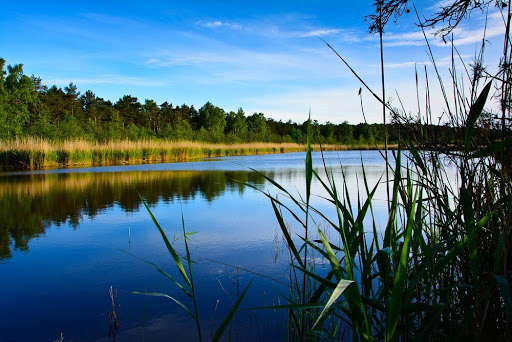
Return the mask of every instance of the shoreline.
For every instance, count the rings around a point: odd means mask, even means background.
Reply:
[[[231,156],[240,156],[285,153],[306,151],[306,145],[291,143],[263,143],[259,142],[240,144],[212,143],[205,143],[185,141],[174,142],[154,140],[148,141],[113,141],[105,143],[91,143],[84,140],[56,142],[30,139],[22,141],[16,141],[0,144],[0,171],[28,171],[67,168],[102,166],[148,164],[195,161],[201,159]],[[384,150],[384,145],[348,145],[334,144],[325,145],[313,144],[312,150],[334,151],[355,150]],[[398,145],[388,145],[389,150],[396,149]]]

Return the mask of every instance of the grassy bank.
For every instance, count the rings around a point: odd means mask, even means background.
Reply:
[[[306,151],[306,145],[291,143],[258,143],[236,144],[217,144],[185,141],[175,142],[156,140],[130,141],[126,140],[103,143],[93,143],[83,140],[74,140],[59,142],[35,139],[27,139],[23,140],[14,140],[0,144],[0,170],[34,170],[38,169],[83,166],[152,163],[186,161],[212,157],[236,156]],[[322,145],[322,150],[375,149],[377,146],[363,145]],[[320,145],[314,145],[313,150],[320,150]]]

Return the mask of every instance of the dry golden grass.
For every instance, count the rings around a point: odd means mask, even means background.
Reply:
[[[0,143],[0,151],[40,151],[44,152],[63,151],[70,151],[115,150],[121,151],[128,150],[157,149],[221,149],[225,150],[242,149],[264,149],[283,148],[286,150],[305,150],[305,145],[293,143],[269,143],[261,142],[228,144],[226,143],[210,143],[187,141],[183,141],[175,142],[159,140],[147,140],[135,141],[127,140],[111,141],[104,143],[94,143],[84,140],[71,140],[60,142],[53,142],[42,139],[31,138],[19,139]],[[323,145],[322,148],[333,149],[343,148],[343,145]],[[313,146],[319,149],[319,144]]]
[[[104,143],[96,143],[83,140],[72,140],[56,142],[33,138],[8,141],[0,143],[0,169],[33,169],[63,167],[68,166],[107,165],[126,163],[134,164],[139,163],[183,161],[212,157],[263,154],[305,151],[306,145],[291,143],[267,143],[261,142],[228,144],[224,143],[210,143],[187,141],[174,142],[161,140],[150,140],[132,141],[128,140],[112,141]],[[375,149],[375,146],[322,145],[321,149],[325,151],[334,150],[366,149]],[[313,150],[320,150],[320,145],[312,145]]]
[[[116,150],[120,151],[129,150],[156,149],[221,149],[225,150],[242,149],[265,149],[282,148],[286,150],[305,150],[306,145],[293,143],[271,143],[265,142],[237,143],[233,144],[223,143],[211,143],[188,141],[180,141],[176,142],[159,140],[143,140],[137,141],[125,140],[111,141],[104,143],[92,143],[86,140],[69,140],[61,142],[56,142],[35,138],[27,138],[25,139],[18,139],[0,143],[0,151],[39,151],[43,152],[64,151]],[[337,144],[321,145],[323,150],[335,150],[364,149],[374,149],[376,146],[368,145],[357,145],[357,146]],[[312,144],[313,149],[320,149],[320,144]]]

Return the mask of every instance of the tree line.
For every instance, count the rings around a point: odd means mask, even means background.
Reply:
[[[6,65],[6,61],[0,57],[0,140],[4,141],[29,137],[35,137],[53,141],[83,139],[94,142],[102,142],[127,139],[132,140],[152,139],[156,138],[173,141],[197,141],[217,143],[258,142],[270,142],[279,143],[286,142],[305,143],[307,134],[307,121],[301,123],[277,121],[260,113],[246,114],[242,108],[228,112],[208,102],[198,109],[185,104],[176,106],[167,102],[159,104],[153,100],[147,98],[142,104],[135,96],[125,95],[114,103],[98,96],[89,90],[81,94],[73,83],[63,88],[43,85],[41,77],[24,75],[22,64]],[[384,140],[384,125],[361,123],[353,126],[346,121],[340,124],[326,123],[319,123],[315,120],[313,124],[313,143],[355,145],[365,145],[382,144]],[[399,125],[391,124],[387,127],[389,143],[397,142],[400,134]],[[447,144],[452,138],[453,134],[448,127],[436,127],[436,132],[444,134]]]

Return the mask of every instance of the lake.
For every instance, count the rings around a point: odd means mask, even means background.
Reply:
[[[0,174],[0,300],[2,306],[0,321],[1,341],[54,341],[63,333],[64,341],[109,341],[109,315],[112,305],[109,289],[117,290],[115,309],[119,324],[116,337],[120,341],[196,340],[195,323],[181,307],[168,298],[139,295],[133,292],[161,292],[174,297],[192,308],[192,302],[173,283],[144,260],[154,263],[180,281],[179,275],[159,233],[139,197],[140,193],[171,241],[178,239],[173,245],[180,253],[184,253],[181,218],[183,214],[186,232],[193,232],[190,244],[202,332],[206,340],[229,311],[241,292],[253,281],[230,330],[224,335],[241,340],[283,340],[286,332],[286,312],[250,309],[286,303],[289,258],[269,199],[254,187],[285,199],[274,186],[254,169],[275,180],[293,194],[305,194],[304,153],[283,154],[221,158],[196,162],[102,167],[9,173]],[[377,151],[324,152],[326,163],[339,180],[342,168],[355,202],[359,183],[363,189],[362,161],[370,187],[377,184],[385,171],[383,159]],[[312,204],[331,218],[336,212],[321,196],[326,195],[319,182],[314,180],[312,187]],[[386,222],[385,184],[380,184],[373,206],[378,226]],[[320,153],[313,153],[313,166],[324,175]],[[291,220],[291,231],[300,232]],[[318,220],[320,228],[325,229],[326,223]]]

